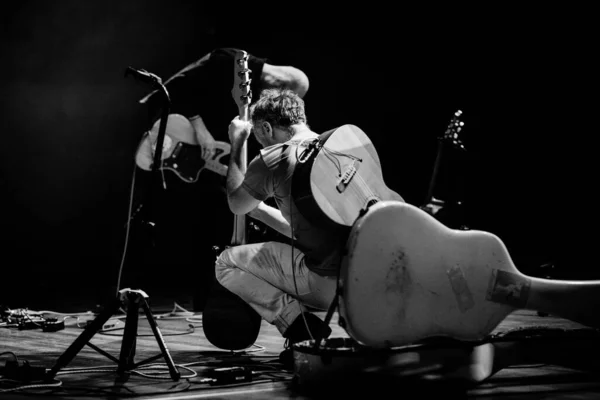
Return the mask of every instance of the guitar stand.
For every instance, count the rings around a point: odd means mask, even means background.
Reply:
[[[168,367],[172,380],[178,381],[181,374],[175,366],[147,302],[148,295],[141,290],[122,289],[118,294],[113,302],[107,307],[85,328],[83,332],[58,359],[55,364],[46,374],[46,381],[52,381],[60,369],[68,365],[81,349],[86,345],[118,364],[117,374],[122,377],[140,365],[145,364],[163,356]],[[88,342],[119,309],[123,304],[127,304],[127,310],[125,326],[119,359]],[[144,312],[162,353],[137,363],[134,362],[138,322],[138,315],[140,306]]]

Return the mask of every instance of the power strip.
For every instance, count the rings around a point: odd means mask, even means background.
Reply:
[[[4,367],[0,367],[0,375],[7,379],[18,380],[16,381],[24,382],[39,381],[44,380],[46,373],[46,368],[41,366],[31,366],[28,361],[14,361],[6,361]]]
[[[20,319],[18,323],[17,324],[18,329],[21,330],[26,330],[39,329],[41,326],[41,324],[33,321],[29,320]]]
[[[59,321],[55,318],[48,318],[43,322],[42,327],[42,331],[47,332],[54,332],[59,331],[65,329],[64,319]]]

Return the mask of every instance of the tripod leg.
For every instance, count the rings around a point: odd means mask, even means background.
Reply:
[[[171,377],[174,381],[178,381],[180,377],[180,372],[177,370],[164,341],[164,340],[155,320],[147,303],[146,299],[142,298],[141,300],[143,309],[145,313],[151,328],[163,355],[166,363],[168,367]]]
[[[125,328],[123,336],[119,361],[119,366],[116,372],[120,375],[132,369],[134,362],[136,347],[136,342],[138,326],[139,299],[140,297],[135,293],[127,293],[128,304]]]
[[[118,309],[121,303],[121,302],[118,296],[114,302],[104,309],[92,323],[86,327],[82,333],[67,349],[58,359],[55,364],[46,374],[46,380],[50,381],[55,377],[59,370],[69,364],[78,353],[112,316]]]

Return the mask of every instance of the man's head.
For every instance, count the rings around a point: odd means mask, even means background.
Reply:
[[[250,108],[250,113],[254,134],[258,142],[264,147],[289,140],[294,134],[297,127],[307,125],[307,119],[305,113],[304,102],[297,93],[288,89],[267,89],[262,91],[259,98]]]

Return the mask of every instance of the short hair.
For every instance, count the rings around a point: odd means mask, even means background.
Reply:
[[[250,108],[251,119],[253,123],[259,121],[265,121],[274,126],[287,130],[293,125],[300,123],[307,124],[304,102],[297,93],[289,89],[265,89],[260,94],[259,98]]]

